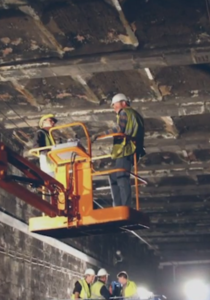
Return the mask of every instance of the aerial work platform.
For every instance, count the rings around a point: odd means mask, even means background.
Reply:
[[[94,209],[93,200],[93,177],[108,175],[115,172],[126,171],[125,169],[114,169],[102,171],[95,171],[93,168],[93,161],[99,159],[101,160],[108,157],[108,155],[92,157],[90,138],[87,129],[83,123],[77,122],[76,123],[68,124],[51,128],[49,134],[53,142],[52,146],[29,150],[32,155],[39,157],[42,151],[46,151],[48,158],[53,162],[55,171],[55,178],[51,177],[42,171],[35,165],[11,150],[3,144],[0,144],[0,187],[38,209],[46,215],[29,219],[29,227],[30,231],[58,238],[75,237],[79,236],[101,234],[113,232],[123,232],[127,230],[133,230],[149,228],[149,218],[139,210],[139,185],[147,183],[138,176],[136,156],[134,159],[134,173],[131,173],[135,180],[136,204],[136,209],[124,206]],[[54,137],[55,132],[63,129],[81,126],[85,134],[87,143],[87,149],[81,145],[78,140],[73,140],[62,144],[56,145]],[[29,184],[38,189],[45,188],[50,195],[50,201],[43,200],[41,196],[24,186],[24,184]],[[22,177],[7,174],[8,164],[11,164],[20,170],[26,177]],[[126,139],[125,134],[114,134],[98,138],[100,139],[116,136]]]
[[[51,237],[60,238],[75,237],[92,235],[112,233],[122,232],[126,232],[128,230],[136,230],[148,228],[149,224],[147,216],[140,212],[133,209],[129,207],[114,207],[99,209],[91,211],[89,216],[84,216],[78,221],[76,220],[68,223],[68,217],[59,217],[51,218],[47,216],[41,217],[31,218],[29,221],[30,231],[43,234]]]

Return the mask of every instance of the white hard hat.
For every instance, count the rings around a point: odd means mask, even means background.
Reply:
[[[128,102],[129,101],[127,97],[123,94],[121,93],[116,94],[112,99],[112,101],[111,105],[114,105],[112,104],[122,101],[124,101]]]
[[[90,268],[86,269],[86,270],[84,274],[85,275],[91,275],[95,276],[95,271],[93,269]]]
[[[106,269],[103,268],[99,270],[97,274],[98,277],[104,276],[108,276],[109,275],[106,270]]]
[[[127,276],[128,278],[128,275],[126,271],[122,271],[117,274],[117,279],[119,276],[119,275],[123,274]]]

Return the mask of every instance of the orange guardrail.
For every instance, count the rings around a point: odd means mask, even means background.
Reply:
[[[88,151],[89,156],[91,157],[92,152],[91,151],[91,143],[89,134],[87,128],[83,123],[79,122],[73,122],[75,123],[71,123],[67,124],[54,127],[50,128],[49,133],[50,138],[55,142],[54,138],[52,134],[53,131],[65,128],[72,127],[81,126],[84,132],[87,139]]]
[[[139,185],[139,181],[144,184],[147,182],[142,179],[142,178],[138,176],[138,172],[137,159],[136,153],[134,153],[134,173],[130,172],[125,169],[122,168],[118,169],[112,169],[104,171],[94,171],[93,169],[92,176],[100,176],[109,175],[113,173],[120,172],[126,172],[130,173],[131,176],[133,176],[135,181],[136,209],[139,210],[140,206],[139,205],[139,191],[138,187]],[[111,157],[111,154],[108,154],[92,157],[91,142],[89,134],[87,128],[83,123],[79,122],[73,122],[75,123],[71,123],[54,127],[53,127],[49,130],[49,134],[50,138],[53,142],[53,145],[55,145],[55,140],[53,136],[53,132],[64,128],[79,126],[82,127],[83,130],[87,139],[87,144],[88,148],[89,160],[91,157],[91,161],[100,160]],[[126,138],[126,139],[130,140],[130,137],[122,133],[111,133],[113,134],[103,135],[98,137],[97,140],[101,140],[116,137]],[[47,150],[51,150],[52,146],[49,146],[45,147],[37,148],[29,150],[29,153],[37,157],[39,157],[41,151]]]

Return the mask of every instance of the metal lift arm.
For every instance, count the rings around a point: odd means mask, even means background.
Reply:
[[[42,171],[35,165],[19,155],[2,143],[0,143],[0,187],[34,207],[39,210],[51,217],[54,217],[60,215],[59,211],[56,204],[56,195],[52,196],[52,204],[45,201],[38,195],[32,192],[25,187],[16,182],[17,181],[30,183],[34,185],[47,187],[52,193],[56,190],[62,192],[66,194],[67,193],[63,185],[59,182],[53,178]],[[15,167],[23,173],[27,177],[21,177],[10,175],[8,173],[8,166],[9,164]]]

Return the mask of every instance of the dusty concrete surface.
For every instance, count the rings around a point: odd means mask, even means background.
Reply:
[[[132,0],[128,0],[124,2],[123,7],[125,14],[130,22],[132,23],[141,46],[147,48],[182,46],[188,44],[205,44],[210,42],[210,35],[209,37],[210,29],[209,22],[206,10],[205,1],[189,0],[185,1],[167,0],[154,1]]]
[[[103,52],[116,50],[122,48],[123,37],[125,38],[126,33],[121,23],[117,12],[114,8],[102,1],[84,2],[73,1],[68,3],[57,3],[54,5],[49,4],[42,12],[42,20],[47,29],[51,32],[62,46],[67,55],[73,55]],[[99,22],[101,26],[98,26]]]
[[[1,234],[0,255],[0,264],[2,272],[1,271],[0,281],[1,285],[0,296],[2,300],[11,299],[31,299],[38,300],[40,297],[45,298],[51,297],[60,298],[70,298],[74,282],[84,271],[87,263],[85,263],[50,246],[28,236],[18,230],[6,225],[1,224],[0,229]]]

